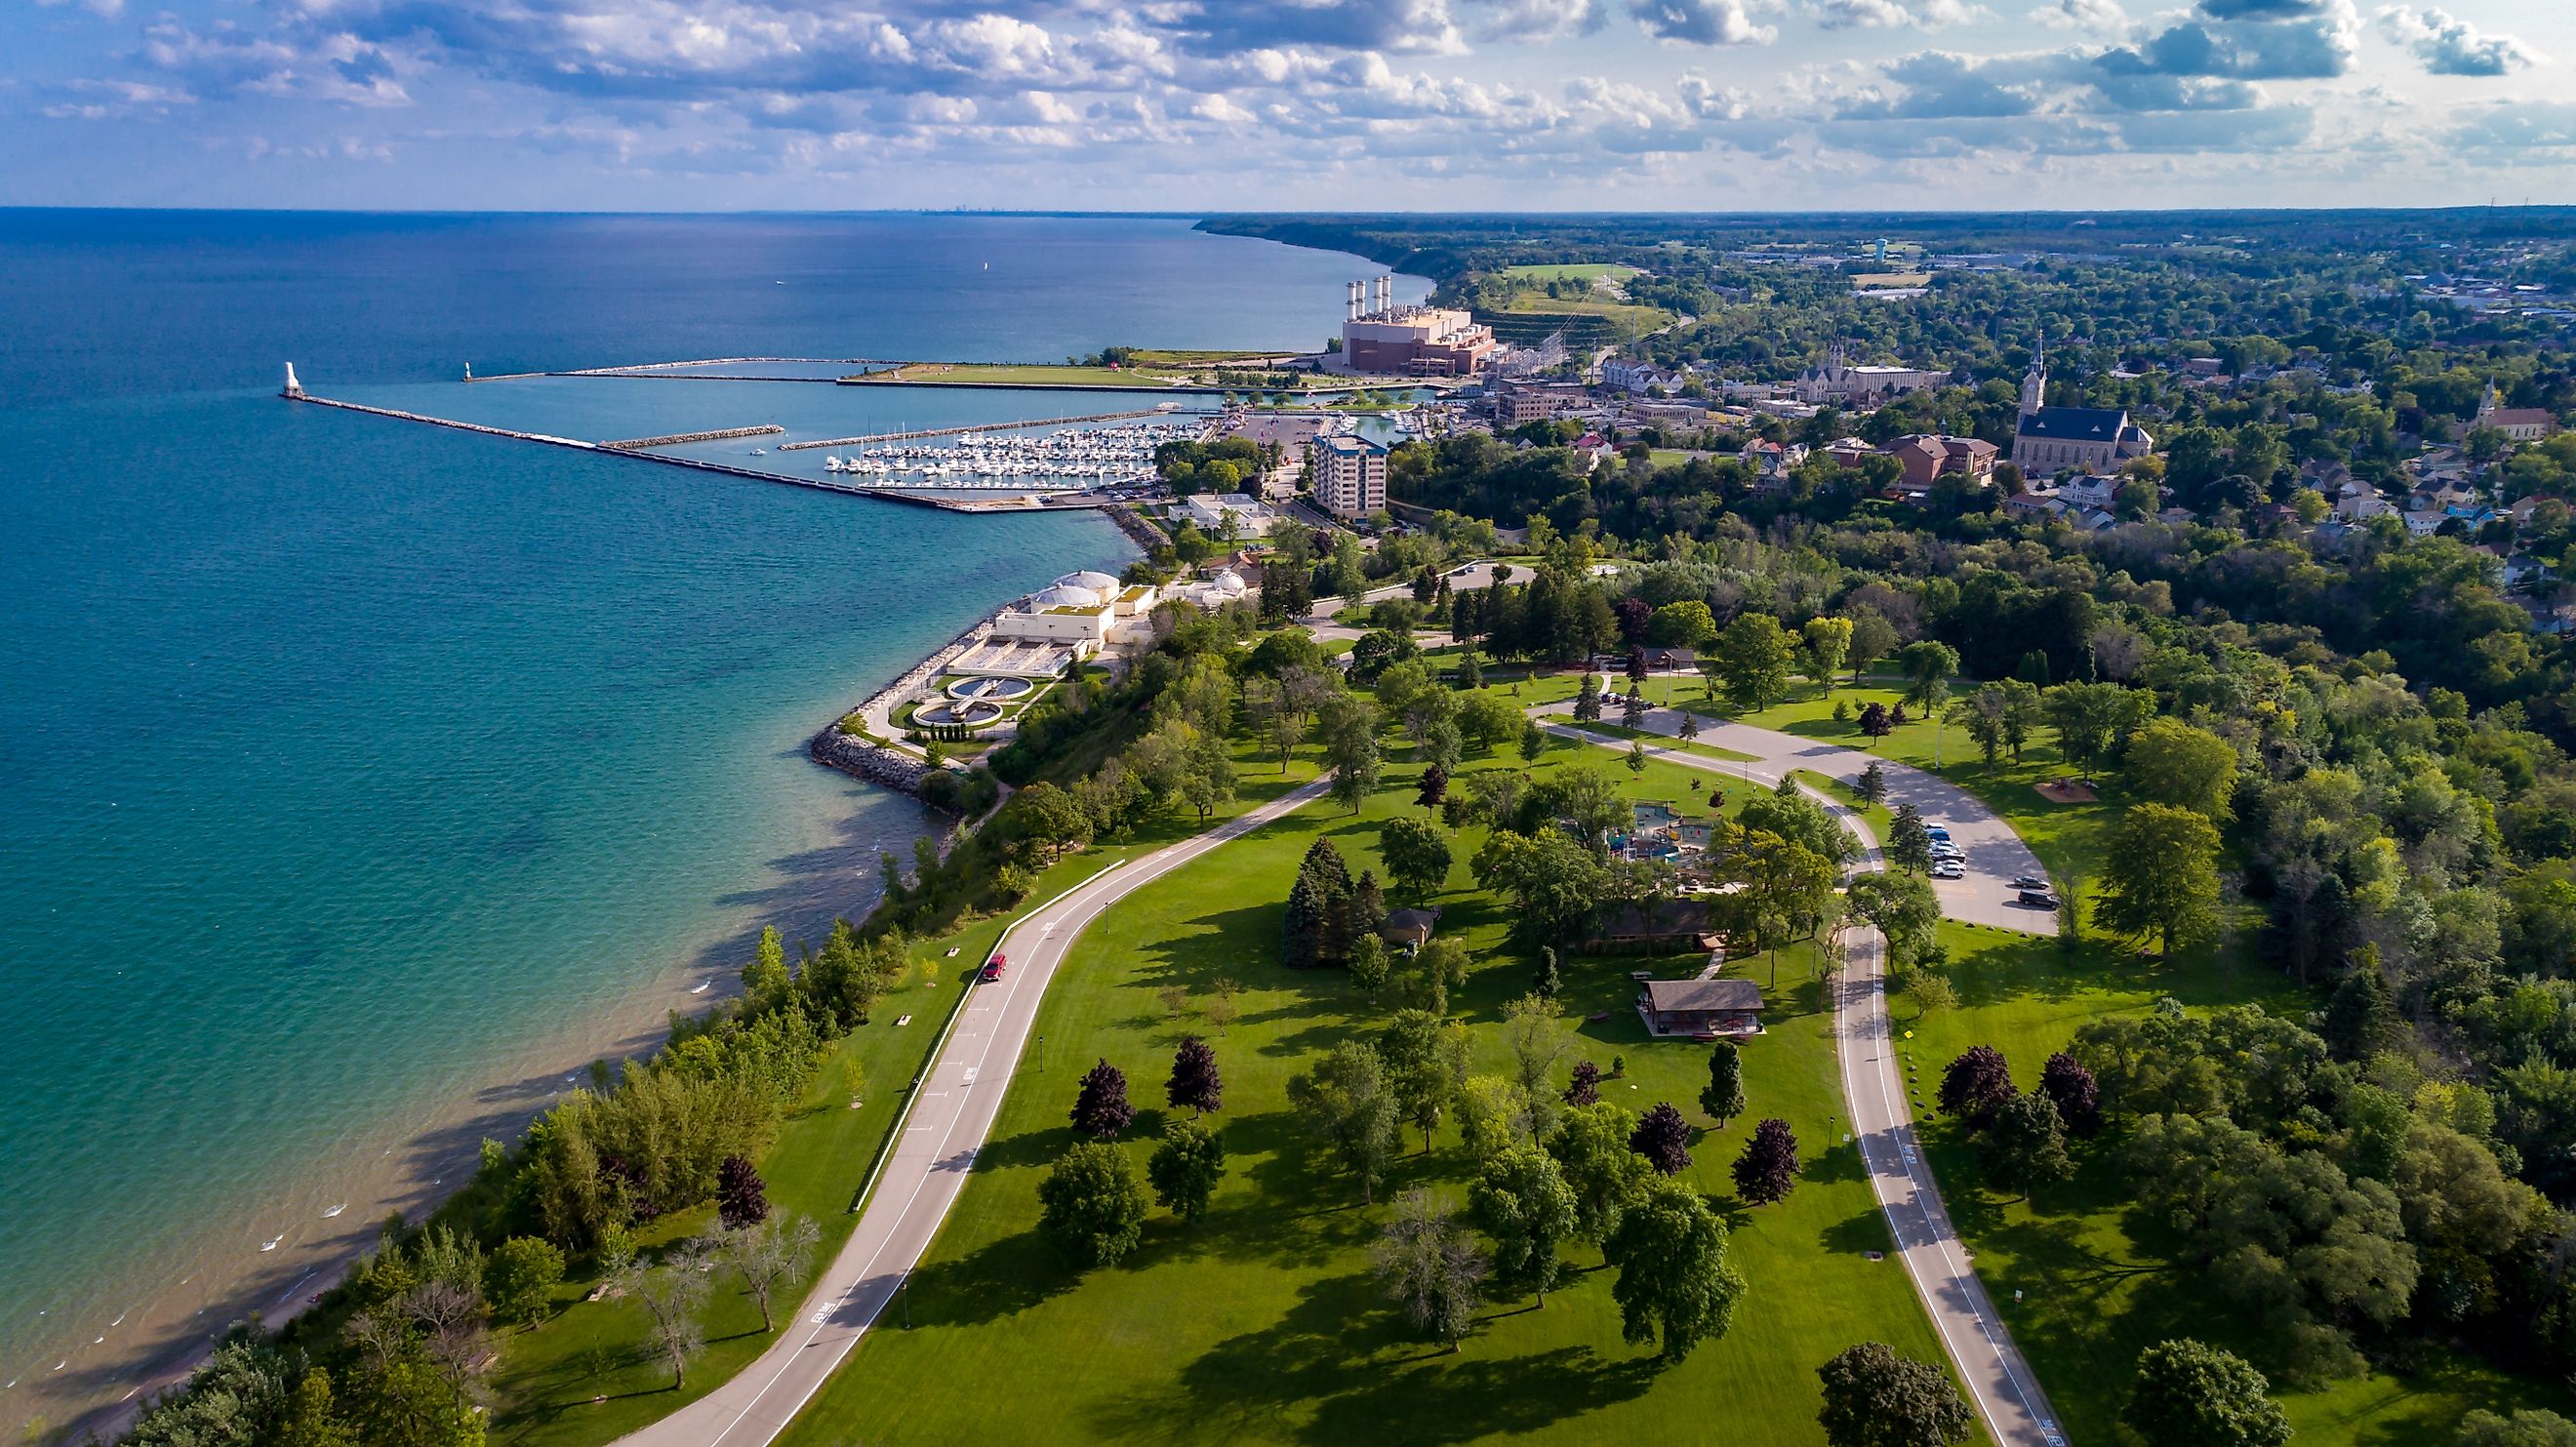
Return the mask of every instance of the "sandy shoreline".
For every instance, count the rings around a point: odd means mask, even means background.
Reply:
[[[689,945],[645,987],[497,1063],[482,1088],[433,1098],[414,1123],[353,1133],[252,1222],[230,1217],[196,1232],[190,1250],[135,1263],[135,1274],[172,1283],[139,1299],[102,1330],[76,1324],[69,1331],[102,1339],[49,1350],[64,1367],[38,1375],[48,1362],[0,1388],[0,1429],[14,1435],[38,1417],[69,1440],[123,1431],[146,1400],[185,1380],[226,1326],[254,1314],[272,1328],[290,1318],[374,1245],[384,1221],[396,1212],[417,1223],[472,1177],[484,1138],[513,1142],[593,1063],[650,1054],[666,1038],[671,1012],[692,1013],[731,996],[748,948],[731,922]],[[807,899],[789,918],[772,918],[792,940],[838,913],[860,918],[881,894],[872,845],[853,849],[845,899]],[[990,625],[997,607],[867,694],[870,705],[906,688]],[[817,757],[816,764],[898,798],[902,790]]]

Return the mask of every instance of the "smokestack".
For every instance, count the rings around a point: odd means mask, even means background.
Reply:
[[[1354,279],[1346,284],[1346,320],[1356,320],[1361,314],[1363,309],[1362,294],[1363,282]]]
[[[1392,297],[1391,274],[1383,274],[1375,280],[1376,303],[1375,310],[1381,313],[1389,313],[1393,310]]]

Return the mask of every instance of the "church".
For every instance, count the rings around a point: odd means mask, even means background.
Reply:
[[[2027,477],[2051,477],[2067,473],[2112,474],[2125,462],[2150,454],[2154,438],[2133,422],[2125,409],[2046,406],[2043,400],[2047,377],[2043,335],[2024,381],[2011,460]]]

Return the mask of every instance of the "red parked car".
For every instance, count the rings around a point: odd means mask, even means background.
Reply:
[[[979,980],[986,983],[995,982],[1001,979],[1008,962],[1005,955],[997,953],[986,962],[980,971]]]

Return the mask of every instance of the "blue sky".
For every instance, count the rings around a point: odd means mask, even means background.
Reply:
[[[2576,4],[2568,0],[2185,0],[970,0],[0,0],[0,204],[610,209],[862,208],[1341,209],[1926,209],[2576,201]]]

